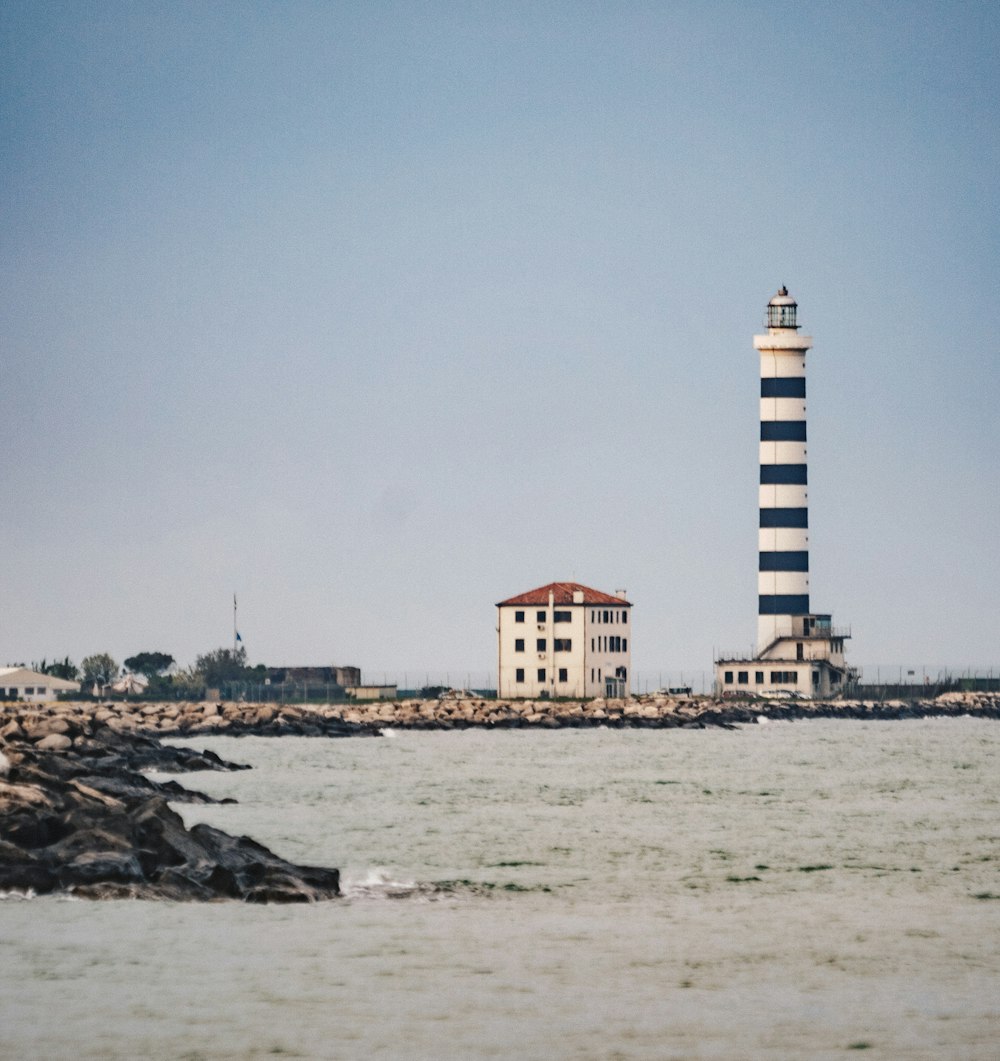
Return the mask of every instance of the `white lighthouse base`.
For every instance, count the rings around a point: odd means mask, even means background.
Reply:
[[[778,631],[751,656],[723,653],[715,662],[715,695],[720,696],[827,698],[843,695],[857,682],[857,671],[846,664],[843,641],[851,636],[850,629],[832,627],[830,615],[789,616],[791,629]]]

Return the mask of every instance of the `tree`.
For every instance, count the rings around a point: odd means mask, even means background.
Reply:
[[[43,672],[58,678],[72,681],[78,679],[79,675],[79,670],[76,665],[72,663],[68,656],[61,661],[57,660],[47,666]]]
[[[81,664],[84,684],[96,683],[102,685],[108,684],[118,676],[119,664],[108,654],[96,654],[85,658]]]
[[[169,682],[169,688],[174,695],[191,698],[203,696],[205,688],[205,682],[202,675],[193,667],[179,669],[168,678],[159,678],[155,681]]]
[[[38,662],[32,662],[31,667],[35,672],[49,675],[66,680],[76,680],[80,672],[67,656],[62,660],[56,660],[50,663],[44,658]]]
[[[131,672],[141,674],[151,679],[155,676],[161,674],[174,664],[174,657],[168,654],[160,652],[141,652],[124,660],[124,667]]]
[[[227,682],[244,679],[247,669],[246,649],[240,645],[236,650],[225,648],[221,648],[197,657],[193,669],[204,678],[205,685],[216,688]]]

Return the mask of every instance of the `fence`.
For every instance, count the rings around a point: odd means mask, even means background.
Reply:
[[[848,691],[853,697],[872,700],[923,699],[954,691],[1000,692],[1000,667],[974,667],[958,668],[898,665],[867,665],[859,669],[858,683]],[[399,699],[436,695],[439,690],[456,688],[466,690],[481,698],[496,697],[496,673],[482,671],[369,672],[363,674],[367,686],[396,686]],[[344,688],[336,683],[290,682],[266,684],[258,681],[236,681],[222,684],[219,691],[223,699],[234,701],[289,703],[342,703],[351,699]],[[690,692],[696,695],[712,695],[714,686],[714,671],[705,669],[658,669],[633,671],[629,681],[631,695],[647,695],[659,692]],[[128,699],[201,699],[207,690],[187,687],[168,689]],[[68,699],[92,699],[87,693],[62,696]]]
[[[1000,692],[1000,668],[991,667],[954,669],[946,667],[894,665],[870,665],[861,668],[858,683],[851,691],[858,699],[915,699],[930,698],[946,692]]]

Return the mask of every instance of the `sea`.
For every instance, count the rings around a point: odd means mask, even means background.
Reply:
[[[0,903],[0,1058],[105,1058],[558,1059],[926,1058],[997,1059],[1000,1049],[1000,723],[964,717],[886,722],[819,720],[704,729],[387,731],[382,738],[202,738],[186,742],[254,766],[250,772],[184,774],[184,785],[240,801],[235,805],[176,806],[189,824],[200,821],[255,838],[289,860],[342,868],[343,899],[300,907],[5,897]]]

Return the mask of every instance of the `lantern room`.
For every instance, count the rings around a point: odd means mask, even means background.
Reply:
[[[774,297],[769,301],[767,309],[767,328],[797,329],[797,302],[790,296],[786,287],[782,286]]]

